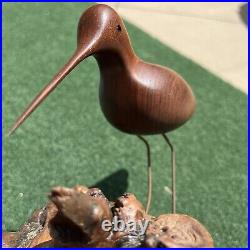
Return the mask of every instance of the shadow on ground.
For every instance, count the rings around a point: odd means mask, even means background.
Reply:
[[[248,3],[246,3],[242,5],[241,4],[239,13],[241,18],[241,19],[247,27],[248,25]]]
[[[102,190],[102,191],[106,197],[110,200],[114,200],[116,199],[127,191],[128,185],[128,174],[127,170],[124,169],[120,169],[122,170],[119,170],[110,175],[99,181],[90,187],[97,187]]]

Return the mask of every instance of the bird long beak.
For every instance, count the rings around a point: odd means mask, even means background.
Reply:
[[[19,117],[14,124],[10,130],[9,129],[8,136],[9,136],[14,133],[17,128],[28,118],[31,114],[45,99],[59,84],[82,60],[89,56],[86,50],[85,51],[78,49],[76,51],[66,64],[63,67],[54,77],[34,99],[26,109]]]

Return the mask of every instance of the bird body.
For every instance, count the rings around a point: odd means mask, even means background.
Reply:
[[[77,36],[77,48],[73,56],[63,68],[41,92],[16,122],[11,131],[12,132],[20,125],[64,78],[78,64],[86,58],[92,55],[96,58],[100,71],[100,90],[99,94],[101,107],[104,114],[108,121],[116,128],[126,133],[143,135],[163,133],[168,132],[184,124],[191,116],[195,108],[195,99],[191,89],[181,76],[172,70],[162,66],[145,62],[136,55],[133,50],[124,23],[117,13],[110,7],[106,5],[100,4],[91,7],[84,12],[79,21]]]
[[[126,133],[143,135],[164,133],[170,131],[180,126],[188,120],[194,111],[195,105],[195,99],[191,89],[185,81],[174,71],[162,66],[145,62],[138,57],[133,51],[126,28],[122,20],[113,9],[105,5],[98,5],[91,8],[81,16],[78,28],[78,36],[82,37],[84,23],[92,17],[94,12],[98,12],[99,20],[104,20],[102,24],[96,26],[104,27],[100,34],[105,34],[105,39],[102,40],[101,45],[97,44],[93,54],[98,63],[100,71],[100,102],[103,113],[109,122],[118,129]]]
[[[100,70],[100,87],[99,95],[101,108],[108,121],[116,128],[126,133],[138,135],[141,140],[146,144],[148,153],[148,165],[150,168],[150,149],[146,140],[141,137],[142,135],[159,134],[163,134],[165,141],[169,144],[172,154],[172,158],[173,180],[175,180],[174,173],[174,163],[175,159],[173,147],[164,133],[168,132],[177,128],[183,124],[190,118],[194,111],[195,107],[195,98],[191,89],[184,79],[171,69],[158,65],[145,62],[138,57],[133,51],[126,28],[122,20],[116,12],[109,6],[102,4],[98,4],[87,9],[81,16],[78,24],[77,37],[77,47],[73,55],[63,67],[36,97],[21,115],[11,129],[9,134],[13,133],[25,120],[62,81],[78,64],[89,56],[95,56]],[[149,167],[149,179],[148,204],[150,204],[151,182],[151,170]],[[173,184],[173,198],[175,195],[175,189]]]
[[[101,107],[104,114],[108,121],[116,128],[126,133],[144,135],[166,133],[180,126],[189,119],[193,112],[195,103],[193,94],[190,88],[183,79],[170,69],[157,65],[147,63],[135,57],[131,63],[131,67],[127,69],[121,69],[108,72],[100,66],[101,77],[100,86],[100,95],[99,93]]]

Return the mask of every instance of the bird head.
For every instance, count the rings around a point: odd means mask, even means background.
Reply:
[[[125,27],[122,20],[119,16],[115,11],[115,10],[108,6],[103,4],[99,4],[91,7],[86,10],[79,19],[77,35],[77,49],[81,55],[82,59],[83,59],[87,56],[101,52],[104,50],[114,49],[122,42],[128,37]]]
[[[84,12],[80,18],[78,25],[77,38],[77,47],[73,55],[69,60],[55,76],[34,99],[17,120],[10,130],[8,135],[11,135],[26,119],[45,99],[62,81],[79,63],[88,57],[103,52],[101,51],[115,50],[119,47],[122,41],[129,41],[127,33],[124,25],[122,20],[116,12],[110,7],[106,5],[102,4],[98,4],[93,6],[89,8]]]

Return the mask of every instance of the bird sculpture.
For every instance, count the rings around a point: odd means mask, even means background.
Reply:
[[[161,134],[170,147],[171,151],[172,183],[172,211],[174,214],[176,210],[175,175],[175,151],[166,134],[184,124],[192,115],[195,109],[195,98],[191,89],[184,79],[171,69],[159,65],[148,63],[139,58],[134,52],[127,32],[124,24],[121,18],[113,8],[103,4],[98,4],[92,6],[85,11],[80,18],[78,25],[77,38],[77,47],[73,55],[63,67],[35,98],[17,120],[9,132],[10,136],[25,120],[80,62],[90,56],[94,56],[98,64],[100,72],[100,78],[99,95],[100,105],[106,119],[116,128],[123,132],[136,135],[145,143],[147,151],[148,171],[148,189],[146,211],[150,208],[152,188],[151,163],[150,147],[144,135]]]

